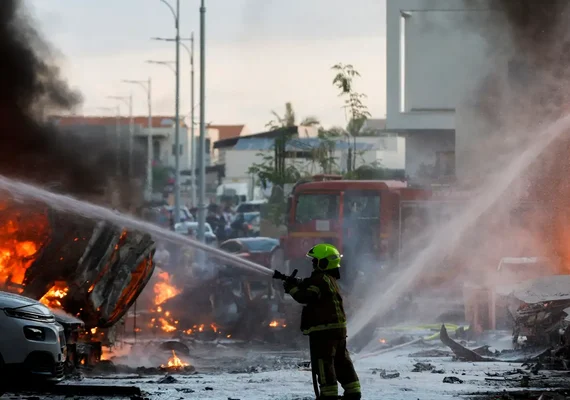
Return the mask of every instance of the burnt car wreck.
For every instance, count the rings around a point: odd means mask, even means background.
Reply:
[[[105,222],[95,221],[75,215],[71,215],[39,205],[24,205],[14,201],[0,205],[0,289],[38,300],[53,310],[57,321],[64,327],[68,347],[67,366],[72,367],[81,362],[95,362],[101,357],[101,342],[98,330],[112,327],[126,314],[148,282],[154,270],[153,257],[155,247],[149,234],[123,229]]]

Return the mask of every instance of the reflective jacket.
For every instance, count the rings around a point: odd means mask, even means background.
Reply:
[[[346,336],[346,316],[336,279],[324,272],[318,271],[314,271],[310,277],[302,280],[299,284],[290,290],[289,294],[298,302],[305,305],[303,308],[301,320],[301,329],[304,335],[308,335],[317,332],[336,330],[341,336]]]

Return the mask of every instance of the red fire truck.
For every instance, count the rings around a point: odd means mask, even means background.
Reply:
[[[282,246],[290,269],[297,268],[301,270],[311,267],[306,260],[305,255],[308,249],[317,243],[328,242],[338,247],[344,255],[344,266],[348,272],[352,267],[350,259],[355,260],[358,254],[359,264],[365,264],[367,260],[385,262],[398,256],[402,229],[401,212],[408,212],[400,206],[406,202],[430,199],[432,190],[408,188],[404,182],[396,181],[358,181],[342,180],[337,176],[320,175],[314,177],[313,181],[298,184],[294,187],[290,198],[287,224],[288,232],[286,237],[282,238]]]

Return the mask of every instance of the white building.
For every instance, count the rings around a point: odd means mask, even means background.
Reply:
[[[224,155],[223,159],[225,166],[225,175],[226,181],[244,181],[251,178],[247,171],[254,164],[262,163],[264,155],[272,156],[274,152],[274,139],[268,138],[254,138],[242,137],[229,147],[221,150]],[[356,137],[357,150],[356,167],[373,164],[392,169],[404,169],[405,163],[405,139],[397,137]],[[295,165],[298,169],[313,174],[320,174],[324,172],[317,162],[312,162],[302,155],[304,149],[316,148],[315,142],[319,139],[311,138],[301,138],[290,141],[293,143],[287,149],[290,155],[286,159],[286,165]],[[345,152],[338,148],[333,155],[338,165],[343,165]],[[336,147],[341,147],[346,144],[343,139]],[[295,144],[296,140],[303,144]],[[294,156],[297,151],[299,156]]]
[[[478,133],[468,121],[469,112],[463,102],[477,86],[489,70],[487,62],[485,41],[470,22],[475,18],[487,18],[492,11],[483,9],[480,3],[454,0],[388,0],[387,5],[387,112],[386,129],[406,136],[406,170],[411,177],[420,179],[427,174],[434,174],[440,177],[447,175],[461,175],[461,161],[474,143],[473,138]]]

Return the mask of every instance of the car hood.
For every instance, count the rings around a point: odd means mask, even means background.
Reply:
[[[36,314],[48,316],[52,315],[51,311],[47,307],[41,303],[33,299],[15,294],[10,293],[6,292],[0,292],[0,308],[10,308],[25,307],[26,311],[36,313]]]

